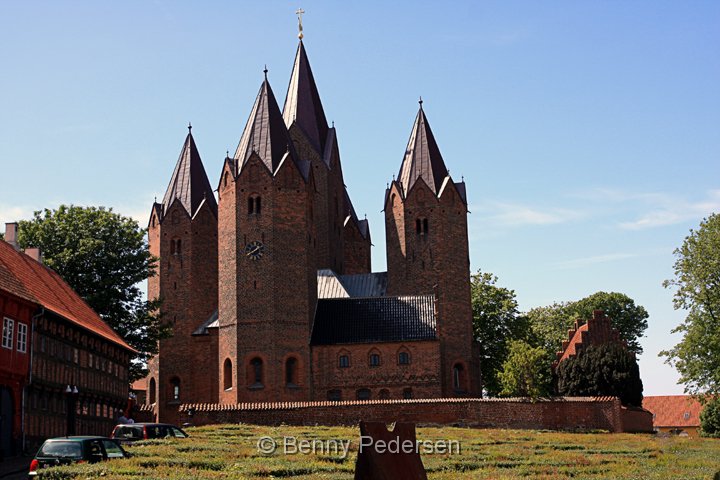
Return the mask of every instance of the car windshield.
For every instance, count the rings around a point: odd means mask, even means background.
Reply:
[[[82,458],[82,445],[80,442],[68,441],[54,441],[50,442],[47,442],[43,445],[38,453],[37,457],[77,458]]]
[[[180,429],[175,427],[171,427],[171,429],[175,437],[180,438],[187,438],[187,434],[186,434],[181,430]]]

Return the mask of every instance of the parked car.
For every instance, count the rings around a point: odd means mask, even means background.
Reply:
[[[112,438],[121,442],[132,442],[145,439],[180,438],[186,438],[189,436],[182,429],[174,425],[158,423],[136,423],[132,424],[122,424],[115,427],[111,435]]]
[[[43,443],[30,465],[29,476],[34,477],[41,474],[42,469],[54,466],[65,465],[72,463],[92,463],[117,458],[125,458],[129,456],[123,449],[117,441],[106,437],[94,436],[72,436],[48,439]]]

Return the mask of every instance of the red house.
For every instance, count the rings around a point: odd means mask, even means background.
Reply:
[[[6,224],[5,241],[0,241],[0,315],[3,327],[0,348],[0,396],[2,415],[0,422],[2,455],[8,456],[39,444],[46,438],[71,434],[109,434],[119,410],[126,406],[128,395],[128,373],[130,358],[134,351],[110,326],[106,324],[56,272],[43,265],[37,248],[19,252],[15,240],[18,224]]]
[[[29,373],[32,318],[37,306],[31,299],[31,295],[15,277],[5,268],[0,255],[0,322],[2,322],[2,337],[0,345],[0,458],[11,455],[19,450],[21,442],[22,423],[21,419],[23,391],[28,382]],[[4,242],[0,241],[0,249],[10,247]]]

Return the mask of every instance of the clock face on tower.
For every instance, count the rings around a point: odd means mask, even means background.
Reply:
[[[247,244],[244,250],[245,255],[250,259],[255,261],[261,258],[265,252],[265,245],[258,241],[254,241]]]

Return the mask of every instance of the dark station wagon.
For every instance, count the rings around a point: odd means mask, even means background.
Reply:
[[[116,440],[124,443],[147,439],[180,438],[187,438],[188,436],[183,430],[176,426],[168,424],[156,423],[135,423],[133,424],[122,424],[115,427],[112,433],[111,437]]]
[[[73,463],[92,463],[117,458],[125,458],[129,456],[122,448],[117,441],[106,437],[94,436],[71,436],[49,439],[45,441],[30,464],[29,477],[34,477],[41,475],[41,471],[45,468]]]

